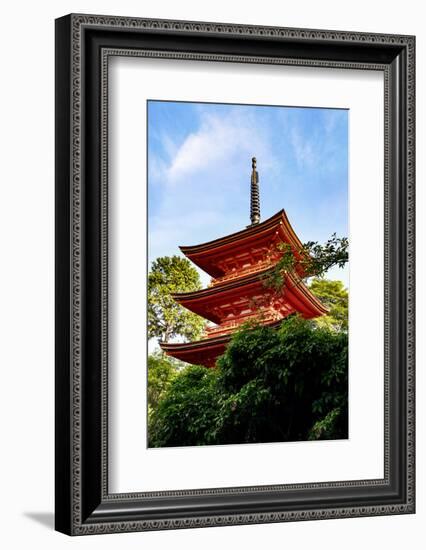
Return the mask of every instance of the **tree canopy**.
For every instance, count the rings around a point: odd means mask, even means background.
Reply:
[[[212,428],[214,424],[219,400],[218,389],[216,385],[217,371],[200,366],[188,366],[175,377],[164,397],[153,412],[149,420],[148,433],[150,447],[180,446],[191,445],[204,445],[212,442]]]
[[[215,369],[189,366],[175,377],[152,416],[149,438],[150,446],[171,446],[308,440],[313,439],[338,439],[347,437],[347,334],[293,316],[286,319],[279,329],[263,326],[247,326],[234,334],[224,354],[219,360]]]
[[[152,264],[148,277],[148,338],[156,337],[167,343],[173,337],[180,336],[187,340],[195,340],[202,334],[206,322],[202,318],[187,310],[175,302],[172,296],[173,293],[187,292],[201,289],[201,282],[198,272],[187,259],[175,255],[157,258]]]
[[[157,407],[159,402],[169,387],[172,381],[176,376],[178,372],[178,368],[174,361],[167,357],[162,352],[156,351],[156,352],[148,356],[148,384],[147,393],[148,409],[149,415]]]
[[[341,281],[316,278],[311,281],[309,287],[313,294],[318,297],[323,304],[329,308],[329,313],[315,319],[315,322],[320,326],[328,327],[338,331],[348,331],[348,292]]]

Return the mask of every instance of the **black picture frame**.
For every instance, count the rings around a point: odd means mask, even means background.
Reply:
[[[241,524],[415,513],[414,408],[414,268],[415,36],[301,29],[71,14],[56,20],[56,421],[55,437],[56,469],[56,530],[71,535],[76,535]],[[108,113],[106,78],[109,55],[133,55],[136,50],[149,57],[181,58],[274,63],[352,69],[375,69],[384,73],[385,161],[385,290],[384,479],[217,489],[121,494],[108,494],[107,447],[107,405],[108,401],[107,356],[107,207],[106,128]]]

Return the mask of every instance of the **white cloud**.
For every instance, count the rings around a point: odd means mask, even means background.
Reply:
[[[262,158],[263,166],[272,162],[265,138],[266,128],[259,128],[257,119],[246,112],[246,117],[240,107],[239,112],[232,112],[225,117],[215,114],[211,115],[205,112],[201,114],[201,123],[198,131],[189,134],[173,156],[167,171],[167,175],[170,182],[180,181],[198,172],[208,171],[212,172],[228,169],[228,163],[241,155],[246,161],[246,171],[250,170],[250,161],[252,154]]]
[[[159,158],[151,154],[149,162],[150,185],[157,187],[156,208],[155,215],[151,215],[149,225],[150,258],[179,253],[178,245],[190,245],[213,239],[243,228],[249,221],[249,191],[252,155],[256,156],[260,164],[261,180],[268,168],[274,167],[274,160],[271,154],[270,133],[265,123],[263,129],[261,117],[251,114],[245,109],[240,107],[234,110],[227,108],[226,113],[210,113],[207,108],[199,110],[200,123],[196,131],[189,133],[178,147],[173,146],[173,134],[163,140],[161,150],[167,154]],[[230,199],[231,195],[240,206],[239,210]]]

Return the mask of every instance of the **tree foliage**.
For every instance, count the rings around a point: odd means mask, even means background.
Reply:
[[[320,326],[328,327],[338,331],[348,331],[348,292],[341,281],[316,278],[311,281],[309,287],[313,294],[329,309],[329,313],[315,319],[315,322]]]
[[[347,334],[316,326],[313,322],[293,316],[284,321],[279,329],[264,326],[246,327],[235,333],[224,354],[218,361],[217,368],[189,367],[176,376],[154,414],[150,432],[150,446],[171,446],[308,440],[313,439],[334,439],[347,438]]]
[[[168,389],[172,381],[176,376],[178,372],[178,368],[174,361],[169,358],[162,353],[158,351],[148,356],[148,377],[147,392],[148,410],[149,414],[157,408],[158,404]]]
[[[201,289],[201,282],[197,271],[187,259],[175,255],[170,257],[166,256],[158,258],[152,263],[151,270],[148,275],[148,338],[156,337],[167,343],[173,337],[180,336],[187,340],[196,340],[201,334],[206,323],[202,318],[187,310],[175,302],[171,294],[193,291]]]
[[[290,244],[286,243],[281,243],[277,246],[282,255],[280,259],[266,277],[266,285],[272,287],[278,291],[283,290],[285,283],[285,273],[298,273],[304,279],[312,277],[323,277],[328,270],[333,266],[344,267],[348,261],[348,249],[349,243],[346,237],[340,238],[334,233],[328,241],[324,244],[319,244],[318,242],[310,241],[302,245],[300,249],[294,250]]]
[[[173,380],[163,400],[161,400],[151,417],[149,425],[149,447],[158,447],[193,445],[203,445],[211,443],[211,429],[214,424],[217,405],[219,398],[216,383],[217,373],[216,369],[209,369],[199,366],[188,366]]]

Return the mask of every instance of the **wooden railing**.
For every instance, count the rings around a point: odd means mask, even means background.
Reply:
[[[253,320],[258,320],[263,323],[267,323],[279,320],[281,316],[278,312],[269,310],[270,311],[260,313],[250,314],[234,319],[225,322],[217,326],[207,327],[205,332],[207,337],[210,338],[217,337],[234,331],[240,326],[244,323]]]
[[[259,272],[273,266],[275,262],[269,258],[267,259],[243,268],[228,272],[224,275],[220,277],[211,280],[209,287],[215,286],[224,282],[234,280],[254,273]]]

